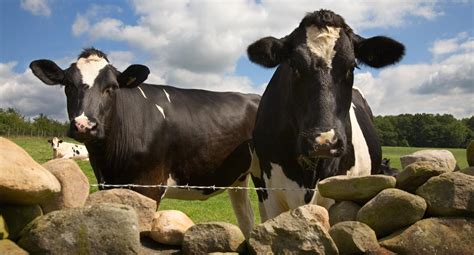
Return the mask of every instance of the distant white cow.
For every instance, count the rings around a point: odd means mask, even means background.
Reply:
[[[88,157],[88,152],[85,146],[83,145],[76,144],[72,143],[64,142],[56,137],[51,138],[53,139],[47,141],[51,144],[53,151],[53,159],[60,158],[80,159],[84,160],[88,160],[89,156]]]

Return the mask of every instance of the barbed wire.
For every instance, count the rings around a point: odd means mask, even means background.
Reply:
[[[162,184],[152,185],[128,184],[107,184],[101,183],[103,184],[89,184],[93,187],[104,188],[129,188],[127,189],[136,188],[162,188],[166,189],[170,188],[181,189],[186,189],[191,190],[189,189],[214,190],[244,190],[265,191],[316,191],[316,189],[304,188],[273,188],[253,187],[231,186],[228,187],[224,186],[206,186],[184,185],[166,185]]]

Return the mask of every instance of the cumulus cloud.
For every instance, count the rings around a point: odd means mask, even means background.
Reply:
[[[429,50],[432,54],[435,60],[445,54],[453,53],[453,52],[470,50],[474,49],[474,38],[468,38],[467,32],[460,32],[457,36],[453,38],[436,40],[433,45]]]
[[[474,115],[474,70],[474,53],[471,47],[461,45],[472,45],[473,38],[469,38],[465,32],[453,38],[434,41],[432,49],[433,59],[432,63],[425,63],[395,66],[384,69],[376,76],[368,72],[356,74],[355,85],[362,88],[376,115],[393,115],[403,113],[425,112],[430,113],[441,113],[452,114],[457,117],[465,117]]]
[[[48,86],[39,81],[32,73],[29,69],[22,73],[15,73],[13,70],[17,63],[15,62],[9,62],[7,63],[0,63],[0,102],[2,102],[2,108],[8,108],[10,107],[18,109],[22,113],[30,117],[38,115],[40,113],[44,113],[56,119],[63,120],[67,119],[64,92],[57,86]]]
[[[50,16],[52,12],[47,0],[21,0],[21,8],[33,14],[33,15],[42,16]]]
[[[281,1],[248,1],[240,0],[220,2],[212,1],[158,1],[132,0],[131,2],[138,18],[137,24],[130,25],[117,18],[105,17],[100,18],[90,14],[78,14],[73,30],[75,35],[85,35],[94,40],[103,39],[126,42],[150,56],[148,64],[160,73],[158,75],[168,83],[182,87],[193,87],[198,86],[220,90],[230,90],[236,87],[235,81],[244,82],[238,87],[246,92],[262,91],[248,85],[248,79],[232,75],[236,67],[237,60],[244,55],[247,45],[261,37],[271,35],[279,38],[290,33],[298,24],[307,12],[324,8],[331,9],[345,17],[349,24],[358,29],[398,26],[405,25],[407,18],[415,16],[427,19],[432,19],[443,14],[436,10],[434,2],[427,1],[405,1],[401,4],[390,1],[364,1],[360,2],[346,1],[322,1],[302,0],[297,2]],[[195,83],[195,78],[203,83]],[[85,27],[89,29],[76,29]]]

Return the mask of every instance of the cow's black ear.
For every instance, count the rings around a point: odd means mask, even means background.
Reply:
[[[354,40],[354,45],[355,55],[359,62],[367,65],[373,67],[378,68],[397,63],[401,60],[405,53],[405,49],[404,45],[397,41],[388,37],[382,36],[378,36],[366,39],[360,38],[362,37],[356,35],[357,40]]]
[[[274,67],[281,63],[287,54],[286,53],[285,40],[272,37],[266,37],[259,40],[248,46],[247,51],[248,56],[251,61],[262,66],[270,68]]]
[[[52,140],[48,140],[48,143],[52,143]]]
[[[147,66],[136,64],[130,66],[124,71],[119,75],[118,80],[119,86],[122,88],[132,88],[136,87],[141,84],[147,79],[150,72],[149,68]]]
[[[30,68],[35,76],[37,77],[46,84],[49,85],[54,85],[61,84],[64,79],[64,71],[54,62],[50,60],[47,60],[43,59],[41,60],[36,60],[30,63]]]
[[[59,140],[58,143],[62,143],[63,141],[64,140]]]

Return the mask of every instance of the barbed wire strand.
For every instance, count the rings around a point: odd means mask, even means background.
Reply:
[[[183,185],[166,185],[162,184],[152,185],[128,184],[89,184],[93,187],[104,188],[129,188],[127,189],[135,188],[162,188],[169,189],[167,188],[184,189],[194,189],[225,190],[245,190],[266,191],[315,191],[318,189],[302,188],[272,188],[254,187],[228,186],[230,187],[220,186],[205,186]]]

